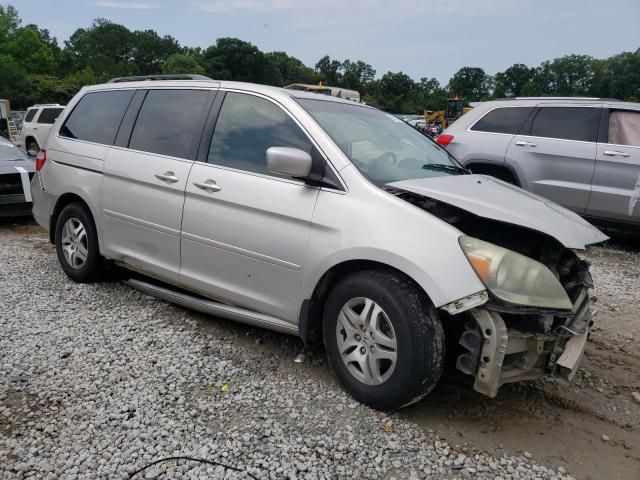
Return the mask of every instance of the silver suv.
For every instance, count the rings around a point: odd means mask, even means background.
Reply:
[[[475,173],[490,174],[540,195],[566,207],[598,224],[627,228],[640,228],[640,104],[593,98],[554,98],[543,97],[507,99],[482,103],[450,126],[437,141]]]
[[[396,408],[421,399],[436,385],[444,366],[446,340],[458,354],[457,368],[475,377],[475,389],[492,397],[503,383],[555,374],[571,379],[577,368],[591,324],[588,289],[592,286],[587,265],[571,251],[607,239],[602,233],[570,211],[490,177],[471,175],[444,150],[394,116],[360,104],[323,95],[264,86],[204,79],[163,80],[152,77],[153,81],[118,81],[81,89],[58,120],[37,160],[37,173],[32,182],[35,219],[49,231],[64,273],[79,283],[98,279],[112,263],[133,271],[127,283],[150,294],[207,313],[300,336],[306,345],[324,343],[330,364],[348,391],[358,400],[376,408]]]

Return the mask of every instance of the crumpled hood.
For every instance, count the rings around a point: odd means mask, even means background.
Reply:
[[[425,196],[465,210],[478,216],[525,227],[542,232],[556,239],[567,248],[582,249],[587,245],[601,242],[609,238],[578,215],[550,201],[495,178],[482,175],[452,175],[392,182],[389,186]]]
[[[35,171],[35,160],[25,159],[27,160],[0,160],[0,174],[17,174],[21,173],[14,167],[21,167],[25,170],[30,173]]]

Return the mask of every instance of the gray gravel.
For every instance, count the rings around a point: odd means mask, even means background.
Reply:
[[[527,453],[521,457],[497,457],[448,444],[434,433],[390,413],[377,412],[359,404],[343,392],[328,373],[320,351],[303,365],[292,363],[300,343],[295,339],[204,317],[151,298],[118,283],[75,285],[62,274],[53,251],[39,230],[18,234],[4,227],[0,231],[0,478],[123,478],[152,461],[169,456],[194,456],[246,469],[258,478],[305,478],[570,479],[564,470],[541,466]],[[185,461],[170,461],[147,470],[134,478],[249,478],[232,470]]]

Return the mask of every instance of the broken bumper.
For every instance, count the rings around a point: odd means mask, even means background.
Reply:
[[[572,380],[577,370],[584,351],[592,320],[588,291],[585,287],[581,292],[575,302],[571,315],[562,318],[540,315],[527,315],[524,320],[514,321],[513,316],[492,310],[490,306],[478,307],[469,311],[475,321],[468,325],[460,339],[460,343],[467,351],[458,357],[457,368],[464,372],[475,376],[474,390],[490,397],[495,397],[500,386],[506,383],[540,378],[546,375],[552,375],[568,382]],[[521,328],[525,324],[548,325],[547,331],[535,331]]]

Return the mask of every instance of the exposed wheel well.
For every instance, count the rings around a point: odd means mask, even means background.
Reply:
[[[509,168],[505,166],[491,164],[478,162],[472,162],[466,165],[473,173],[488,175],[518,186],[520,186],[520,182],[514,172]]]
[[[34,136],[30,135],[26,137],[25,142],[25,148],[27,147],[30,141],[31,140],[37,144],[39,146],[37,139]]]
[[[393,267],[383,263],[369,260],[350,260],[334,266],[325,273],[318,282],[315,288],[311,298],[304,301],[301,309],[299,323],[299,334],[305,345],[314,345],[322,342],[322,322],[324,310],[324,306],[329,293],[335,285],[348,275],[352,274],[359,271],[374,270],[384,270],[393,272],[408,279],[417,284],[416,282],[403,272]]]
[[[79,196],[75,194],[71,193],[66,193],[61,196],[57,201],[52,216],[51,214],[49,233],[51,244],[55,243],[55,229],[58,217],[59,217],[60,213],[64,207],[72,203],[79,203],[85,206],[91,215],[91,210],[85,201]]]

